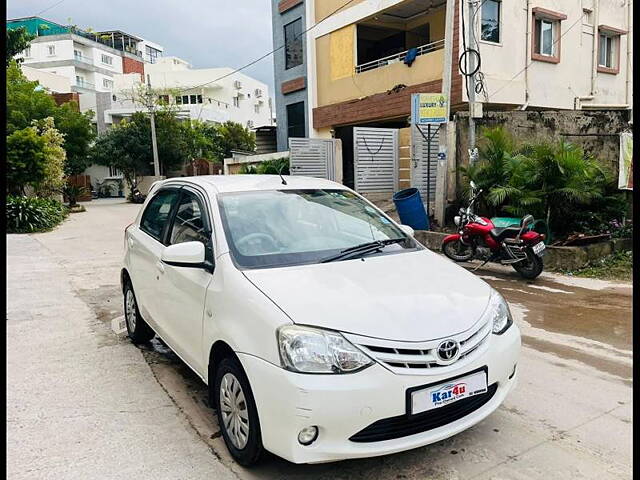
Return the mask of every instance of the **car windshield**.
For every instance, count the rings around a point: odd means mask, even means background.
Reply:
[[[420,248],[418,244],[405,234],[377,209],[350,191],[338,190],[305,189],[301,190],[280,190],[228,193],[219,195],[220,210],[227,241],[236,264],[242,268],[261,268],[313,263],[342,259],[337,257],[346,249],[377,241],[388,242],[371,252],[365,249],[362,254],[383,254],[396,253],[410,249]],[[354,258],[350,253],[346,258]]]

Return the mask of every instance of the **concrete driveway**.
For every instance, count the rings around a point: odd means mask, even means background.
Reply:
[[[8,331],[8,478],[171,478],[368,479],[619,479],[631,477],[631,344],[631,285],[545,274],[533,283],[521,280],[512,270],[493,266],[476,271],[507,298],[523,335],[523,352],[519,365],[520,383],[500,409],[472,429],[437,444],[386,457],[318,465],[294,465],[272,456],[250,471],[236,465],[226,452],[213,411],[207,404],[205,385],[168,349],[156,340],[140,350],[111,330],[111,320],[122,315],[122,298],[118,283],[124,229],[135,217],[140,206],[109,200],[87,202],[87,212],[75,214],[55,231],[39,235],[8,235]]]

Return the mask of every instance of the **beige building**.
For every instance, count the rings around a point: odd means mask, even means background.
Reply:
[[[632,109],[632,0],[477,0],[470,3],[464,0],[285,0],[289,9],[292,4],[304,4],[308,31],[305,35],[306,77],[297,82],[307,86],[309,138],[337,138],[342,141],[343,183],[366,193],[377,190],[385,194],[413,185],[433,199],[451,189],[445,174],[455,164],[455,126],[453,122],[432,126],[429,139],[410,125],[411,95],[415,93],[444,93],[450,98],[450,113],[469,109],[466,81],[459,68],[460,55],[472,45],[479,55],[479,69],[475,76],[477,92],[473,111],[479,116],[490,110]],[[383,157],[389,146],[394,149],[388,164]],[[285,91],[285,84],[275,86]]]

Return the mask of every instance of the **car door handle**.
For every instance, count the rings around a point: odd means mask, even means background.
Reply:
[[[160,273],[164,273],[165,272],[165,268],[163,264],[160,261],[156,263],[156,267]]]

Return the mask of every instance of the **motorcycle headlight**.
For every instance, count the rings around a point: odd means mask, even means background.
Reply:
[[[373,361],[338,333],[331,331],[294,325],[287,325],[278,329],[277,335],[280,355],[282,366],[286,369],[302,373],[347,373],[356,371],[371,365]]]
[[[460,216],[454,216],[454,224],[457,226],[461,225],[460,224]]]
[[[492,289],[488,306],[485,312],[485,318],[489,318],[492,323],[492,332],[497,335],[501,335],[503,333],[512,325],[513,321],[511,313],[507,303],[503,298],[496,290]]]

